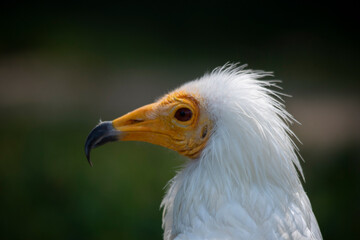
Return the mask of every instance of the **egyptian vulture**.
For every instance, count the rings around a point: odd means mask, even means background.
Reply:
[[[272,74],[267,72],[247,70],[242,66],[227,64],[196,80],[187,83],[151,104],[141,107],[114,120],[102,122],[93,129],[86,140],[85,152],[89,162],[91,149],[111,141],[144,141],[174,150],[188,159],[181,171],[171,180],[166,194],[161,204],[163,209],[164,240],[246,239],[323,239],[309,201],[300,181],[303,175],[298,156],[298,150],[292,139],[296,137],[288,125],[296,120],[285,109],[280,93],[274,90],[277,81],[259,80]]]

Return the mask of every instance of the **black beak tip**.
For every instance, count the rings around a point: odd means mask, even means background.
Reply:
[[[90,166],[94,166],[93,165],[90,159],[90,153],[93,148],[100,146],[108,142],[119,140],[117,136],[118,132],[112,127],[112,123],[109,121],[105,122],[103,122],[99,124],[91,131],[86,140],[85,147],[85,154]]]
[[[85,144],[85,153],[87,160],[92,168],[93,165],[90,159],[90,155],[92,147],[89,141],[89,137],[88,137]]]
[[[92,162],[89,157],[88,160],[88,161],[91,167],[93,167],[93,163]]]
[[[91,148],[87,147],[89,146],[87,144],[85,147],[85,153],[87,160],[91,167],[93,166],[93,164],[91,160],[90,161],[90,156]]]

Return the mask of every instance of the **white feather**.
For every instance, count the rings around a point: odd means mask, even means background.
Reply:
[[[164,237],[165,240],[198,239],[322,239],[311,205],[299,179],[298,172],[303,176],[297,153],[297,148],[291,138],[295,136],[288,126],[294,119],[285,109],[279,93],[268,87],[276,87],[276,81],[263,81],[258,79],[272,74],[267,72],[247,70],[232,64],[226,64],[201,78],[186,84],[178,89],[202,98],[201,104],[208,112],[215,125],[208,142],[199,159],[190,161],[171,181],[166,195],[162,201]]]

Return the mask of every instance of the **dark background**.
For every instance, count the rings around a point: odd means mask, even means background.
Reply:
[[[281,79],[285,92],[294,97],[286,99],[288,110],[303,124],[292,127],[304,144],[299,144],[304,161],[303,166],[306,180],[304,184],[325,239],[354,239],[359,237],[360,168],[359,157],[360,129],[359,72],[359,7],[351,2],[304,3],[300,1],[277,2],[273,1],[201,2],[194,3],[166,2],[141,4],[117,3],[106,3],[98,1],[43,3],[13,1],[0,6],[0,199],[0,239],[162,239],[160,203],[167,183],[184,160],[175,153],[146,143],[114,143],[93,151],[94,168],[89,168],[82,150],[86,136],[99,119],[111,120],[135,108],[148,103],[177,86],[227,62],[248,63],[250,68],[274,71],[276,79]]]

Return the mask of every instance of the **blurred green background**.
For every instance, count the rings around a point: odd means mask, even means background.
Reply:
[[[248,63],[250,68],[274,71],[276,79],[283,80],[284,91],[294,97],[286,99],[288,110],[303,124],[292,127],[303,143],[300,148],[305,161],[303,165],[306,180],[304,184],[325,239],[359,239],[360,161],[359,48],[359,13],[351,2],[327,3],[323,5],[316,3],[260,1],[178,3],[166,2],[139,4],[81,1],[74,3],[42,3],[13,1],[1,4],[0,13],[0,208],[1,212],[0,239],[162,239],[160,202],[164,193],[164,187],[185,160],[169,150],[143,143],[114,143],[95,150],[93,156],[94,168],[88,166],[83,151],[84,142],[87,135],[100,119],[111,120],[135,108],[151,102],[164,93],[229,61]]]

